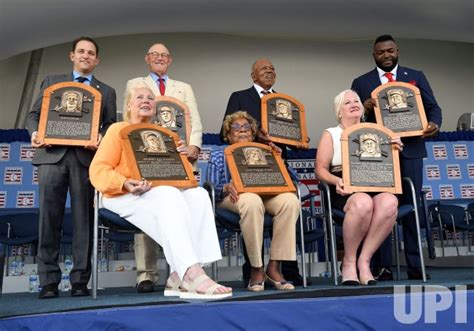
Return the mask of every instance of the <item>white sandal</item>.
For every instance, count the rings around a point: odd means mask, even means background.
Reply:
[[[207,275],[203,274],[196,278],[192,283],[188,283],[187,281],[183,280],[181,287],[180,298],[183,299],[220,299],[232,296],[232,291],[225,293],[214,292],[219,288],[224,286],[217,283],[211,286],[203,293],[197,292],[197,287],[204,282],[209,279],[210,279]]]
[[[166,297],[175,296],[179,297],[181,293],[181,284],[180,282],[176,282],[171,278],[170,277],[167,281],[164,292],[164,296]]]

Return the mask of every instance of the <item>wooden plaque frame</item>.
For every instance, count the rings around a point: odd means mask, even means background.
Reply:
[[[245,142],[233,144],[225,148],[224,152],[227,164],[235,187],[239,193],[243,193],[250,192],[262,195],[274,195],[285,192],[296,192],[296,189],[291,179],[280,154],[276,152],[269,146],[264,144],[252,142]],[[239,171],[239,167],[252,167],[248,165],[237,165],[234,155],[235,152],[248,147],[255,147],[267,152],[267,155],[271,155],[283,178],[285,184],[281,186],[245,186]],[[259,167],[265,167],[264,165]]]
[[[186,156],[177,152],[176,147],[180,139],[177,133],[155,124],[149,123],[141,123],[139,124],[132,124],[122,129],[119,134],[120,136],[122,145],[128,165],[131,171],[132,178],[139,180],[144,178],[145,179],[141,172],[137,163],[138,162],[135,153],[138,151],[134,149],[130,140],[132,133],[143,131],[155,131],[168,138],[169,143],[165,146],[169,149],[163,154],[168,154],[173,150],[178,154],[186,174],[186,179],[181,180],[171,179],[149,180],[153,187],[163,185],[173,186],[179,188],[188,188],[197,187],[198,183],[193,174],[193,169]]]
[[[180,135],[180,138],[189,146],[190,137],[192,128],[191,121],[191,117],[189,108],[186,104],[179,100],[175,98],[167,96],[156,96],[155,100],[157,109],[156,108],[156,113],[151,122],[161,125],[158,115],[158,109],[161,103],[169,104],[174,105],[174,108],[182,109],[184,114],[178,116],[183,116],[184,125],[185,137]],[[177,117],[174,113],[175,123]],[[179,127],[175,130],[179,132]],[[170,131],[176,131],[172,130]]]
[[[349,138],[354,133],[360,132],[365,133],[367,132],[371,133],[375,131],[380,132],[386,135],[391,139],[397,136],[394,132],[380,125],[372,123],[361,123],[363,124],[354,125],[344,130],[341,136],[343,180],[345,190],[352,192],[387,192],[395,194],[401,194],[402,192],[399,156],[399,152],[395,145],[391,144],[386,147],[383,152],[389,151],[392,160],[393,168],[393,184],[391,187],[383,186],[377,186],[373,185],[369,186],[353,185],[351,181],[350,157],[355,155],[351,155]],[[379,147],[384,144],[381,141]],[[380,156],[381,159],[384,156]]]
[[[391,130],[401,137],[421,136],[426,128],[428,124],[421,96],[420,91],[415,85],[403,82],[396,81],[380,85],[371,93],[371,97],[376,100],[376,104],[374,108],[375,115],[377,124],[383,125]],[[412,91],[412,95],[407,97],[413,98],[416,104],[411,106],[407,101],[407,106],[404,108],[412,113],[414,112],[418,115],[422,128],[417,130],[404,131],[385,125],[384,118],[391,114],[388,109],[381,109],[380,105],[382,104],[381,98],[386,98],[387,91],[394,90],[396,89],[408,89]],[[398,116],[403,116],[407,111],[401,111]],[[386,100],[383,104],[387,104]],[[397,112],[394,113],[396,117]]]
[[[267,132],[270,137],[271,141],[288,145],[306,148],[310,147],[309,146],[309,141],[307,133],[305,110],[304,106],[301,102],[294,98],[288,95],[281,93],[272,93],[264,96],[261,100],[261,125],[263,129]],[[301,136],[299,140],[292,139],[275,136],[273,136],[271,130],[269,129],[270,123],[269,116],[278,117],[274,114],[272,114],[268,108],[268,102],[274,99],[282,99],[290,102],[296,106],[298,110],[292,110],[292,113],[297,112],[299,113],[298,117],[299,121],[299,129]],[[284,118],[282,121],[286,121]]]
[[[62,82],[50,86],[44,90],[38,130],[38,138],[47,144],[52,145],[84,146],[96,144],[98,139],[102,96],[100,92],[94,88],[86,84],[74,82]],[[89,139],[78,139],[68,138],[48,137],[47,128],[48,122],[51,118],[50,113],[55,111],[59,112],[57,104],[55,109],[52,108],[52,97],[58,90],[62,90],[65,89],[69,89],[80,92],[85,91],[91,94],[93,107],[89,113],[83,113],[82,108],[85,100],[82,100],[81,109],[79,112],[89,117],[88,123],[91,125],[90,130]],[[72,120],[68,121],[66,115],[61,118],[66,122],[74,123]],[[58,102],[61,104],[62,100]]]

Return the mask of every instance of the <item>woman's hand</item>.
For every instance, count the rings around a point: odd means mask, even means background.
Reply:
[[[151,183],[150,183],[145,180],[144,179],[140,181],[133,179],[127,179],[124,183],[124,188],[130,193],[137,196],[142,194],[150,190],[151,188]]]
[[[181,154],[186,155],[188,155],[188,148],[185,143],[181,140],[178,143],[177,147],[177,151]]]
[[[228,194],[232,203],[236,203],[237,202],[239,198],[239,194],[236,189],[233,183],[231,182],[223,185],[223,192]]]
[[[342,178],[339,178],[336,184],[336,190],[337,194],[344,196],[350,195],[352,193],[345,190],[344,189],[344,184]]]
[[[395,146],[400,152],[403,151],[404,145],[401,140],[401,138],[397,136],[398,137],[396,137],[391,140],[391,144],[394,144]]]

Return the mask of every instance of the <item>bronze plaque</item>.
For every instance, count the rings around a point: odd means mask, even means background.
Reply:
[[[155,98],[156,102],[156,114],[152,121],[152,122],[177,133],[182,141],[189,145],[189,139],[191,132],[191,121],[190,112],[188,106],[176,98],[165,96],[158,96]]]
[[[390,141],[397,135],[390,130],[380,125],[369,123],[365,123],[352,126],[343,131],[341,138],[342,149],[343,179],[345,189],[352,192],[388,192],[396,194],[402,193],[400,174],[399,155],[398,149]]]
[[[44,90],[38,132],[38,138],[42,140],[47,144],[54,145],[84,146],[96,143],[98,139],[101,103],[101,93],[93,87],[82,83],[72,82],[64,82],[52,85]]]
[[[304,105],[293,97],[280,93],[272,93],[264,96],[261,100],[261,127],[268,132],[270,139],[274,142],[290,145],[308,148],[308,141]]]
[[[249,142],[247,143],[239,143],[228,146],[224,151],[226,160],[234,185],[239,193],[250,192],[266,195],[278,194],[284,192],[295,192],[296,188],[293,184],[286,168],[280,154],[272,150],[270,146],[258,143]]]
[[[420,136],[423,134],[423,130],[427,127],[427,121],[419,89],[415,86],[411,84],[397,81],[384,84],[381,85],[372,92],[371,97],[376,100],[376,105],[374,109],[377,123],[386,127],[396,133],[401,137]]]
[[[145,179],[151,182],[153,186],[166,185],[181,188],[186,188],[195,187],[198,185],[193,173],[192,167],[186,156],[181,154],[176,150],[179,140],[178,135],[170,130],[151,123],[145,124],[135,124],[127,126],[120,131],[120,135],[128,164],[132,173],[132,178],[140,180]]]

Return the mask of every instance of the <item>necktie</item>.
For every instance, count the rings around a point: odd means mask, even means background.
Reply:
[[[165,88],[164,79],[162,78],[158,78],[159,84],[158,84],[159,86],[160,94],[163,95],[165,94]]]
[[[80,83],[85,83],[83,82],[88,81],[88,78],[86,77],[79,76],[81,77],[77,77],[76,80],[76,81]]]
[[[384,76],[388,79],[388,82],[393,82],[396,80],[393,78],[393,74],[390,72],[386,72],[385,74],[384,72]]]
[[[262,95],[266,95],[272,93],[270,91],[266,90],[262,90],[261,93]]]

